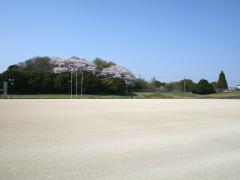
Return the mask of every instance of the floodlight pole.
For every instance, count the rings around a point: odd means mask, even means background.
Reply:
[[[82,71],[81,84],[81,98],[83,94],[83,73]]]
[[[76,100],[78,98],[77,95],[78,91],[77,93],[77,68],[76,71]]]
[[[9,80],[9,85],[14,85],[14,83],[15,79],[13,78],[9,78],[8,82]],[[7,87],[8,87],[8,86],[7,85]]]
[[[72,77],[72,68],[71,70],[71,88],[70,86],[71,92],[71,100],[73,98],[72,89],[73,86],[72,85],[73,80]]]
[[[9,78],[8,81],[4,81],[3,84],[3,89],[0,89],[0,91],[4,91],[3,92],[2,98],[8,98],[8,85],[14,85],[14,83],[15,79],[13,78]]]
[[[3,82],[3,98],[8,98],[8,82]]]
[[[186,86],[185,81],[185,75],[184,78],[184,94],[186,91],[185,84]]]
[[[128,85],[129,85],[128,81],[126,81],[127,94],[128,96]]]

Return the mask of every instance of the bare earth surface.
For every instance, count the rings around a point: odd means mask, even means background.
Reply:
[[[209,179],[224,180],[228,179],[240,180],[240,100],[166,100],[160,99],[158,100],[0,100],[0,179],[15,180],[50,179],[102,180],[111,179],[115,180],[134,179],[138,180],[181,179]]]

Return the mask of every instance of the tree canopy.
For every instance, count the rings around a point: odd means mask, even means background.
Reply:
[[[113,65],[117,65],[116,64],[110,61],[106,61],[102,59],[98,58],[96,58],[93,62],[97,67],[100,71],[101,70],[105,68],[109,67]]]
[[[201,80],[196,84],[194,86],[192,92],[198,94],[204,95],[211,94],[215,93],[215,91],[214,87],[210,84],[209,83],[207,80],[203,79]]]
[[[71,76],[70,72],[54,73],[50,71],[44,72],[40,68],[37,72],[38,67],[33,68],[33,70],[28,66],[35,66],[33,62],[31,62],[23,68],[15,68],[19,66],[12,66],[6,71],[0,74],[0,80],[1,86],[3,81],[9,82],[9,79],[14,79],[14,83],[12,84],[9,83],[9,93],[20,94],[40,94],[49,93],[47,94],[54,93],[70,93]],[[124,94],[126,91],[126,86],[124,80],[120,78],[113,78],[101,79],[94,75],[88,72],[83,72],[83,94]],[[78,74],[78,91],[80,94],[81,88],[81,82],[82,74],[80,71]],[[73,84],[72,82],[73,89],[73,93],[75,93],[75,87],[76,89],[75,80],[76,77],[74,72],[73,77]]]
[[[127,88],[125,81],[123,79],[117,78],[108,78],[103,80],[103,85],[105,89],[105,93],[110,94],[124,94],[126,91],[126,86]]]
[[[51,63],[49,62],[51,62],[51,58],[50,58],[46,56],[44,57],[35,57],[25,61],[26,62],[19,63],[19,65],[20,69],[28,71],[39,72],[50,72],[52,69]]]
[[[185,91],[200,94],[208,94],[215,93],[215,90],[223,90],[228,88],[228,86],[225,75],[223,71],[219,74],[218,82],[212,82],[211,84],[206,80],[202,79],[196,84],[190,79],[186,79],[179,81],[167,83],[162,83],[155,78],[150,81],[146,81],[145,79],[141,78],[136,79],[134,83],[134,87],[128,87],[123,79],[124,78],[110,77],[106,76],[106,77],[97,76],[93,73],[85,71],[78,74],[78,92],[80,92],[82,75],[84,80],[83,85],[83,93],[88,94],[123,94],[126,92],[126,88],[130,88],[130,90],[148,92],[158,91],[181,92]],[[10,93],[22,94],[51,93],[70,93],[71,77],[70,72],[54,73],[51,58],[46,56],[44,57],[36,57],[29,59],[22,63],[16,64],[9,66],[7,70],[0,75],[0,79],[1,83],[0,88],[2,85],[2,81],[9,81],[9,79],[14,79],[14,83],[9,86]],[[115,63],[98,58],[93,61],[99,70],[115,65]],[[75,90],[75,84],[74,81],[72,85],[73,89],[73,94]],[[73,80],[77,77],[73,74]],[[79,59],[78,57],[74,57],[72,58]]]
[[[9,93],[20,94],[32,94],[55,93],[70,93],[71,77],[71,72],[54,73],[51,61],[51,58],[47,57],[35,57],[27,60],[21,63],[9,66],[7,70],[0,75],[0,79],[1,87],[3,81],[9,82],[9,79],[14,79],[14,83],[9,84]],[[86,71],[82,72],[78,72],[78,83],[77,85],[79,94],[81,90],[81,80],[83,74],[83,93],[88,94],[124,94],[126,91],[126,85],[123,79],[119,78],[101,78],[101,79],[94,74]],[[93,62],[100,68],[105,68],[115,64],[112,62],[108,62],[98,58]],[[73,93],[75,93],[76,87],[75,81],[76,77],[75,72],[73,75],[73,81],[72,85],[73,89]],[[76,59],[79,57],[73,57]]]

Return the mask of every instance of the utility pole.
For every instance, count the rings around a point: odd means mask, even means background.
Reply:
[[[76,71],[76,100],[77,98],[77,92],[78,94],[77,89],[77,68]]]
[[[83,73],[82,71],[81,84],[81,98],[83,94],[83,80],[84,76],[83,78]]]

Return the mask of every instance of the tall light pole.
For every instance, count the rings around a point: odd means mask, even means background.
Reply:
[[[9,78],[9,83],[10,85],[14,85],[14,80],[15,82],[14,78]]]
[[[73,94],[72,91],[72,85],[73,81],[72,76],[72,69],[70,69],[70,74],[71,72],[70,77],[71,78],[68,82],[70,83],[70,98],[72,99],[73,98],[72,95]]]
[[[10,85],[14,85],[14,78],[9,78],[9,81]]]
[[[7,96],[8,92],[8,82],[4,81],[6,82],[3,82],[3,98],[8,98],[8,94]]]
[[[126,86],[127,90],[126,88],[127,94],[128,96],[128,86],[129,84],[127,80],[125,82],[126,84]]]
[[[15,82],[14,78],[9,78],[8,81],[4,81],[3,84],[3,89],[0,89],[0,91],[4,91],[3,92],[2,98],[8,98],[8,83],[10,85],[14,85],[14,80]]]
[[[78,91],[77,90],[77,74],[78,72],[76,68],[76,100],[78,98],[77,95]]]
[[[185,79],[185,75],[184,77],[184,94],[186,91],[186,89],[185,84],[186,86]]]
[[[83,71],[82,71],[81,84],[81,98],[83,94],[83,77],[84,79],[83,75]]]
[[[71,88],[70,86],[71,94],[71,100],[73,98],[72,95],[72,86],[73,88],[72,83],[73,82],[72,75],[72,68],[71,71]]]

